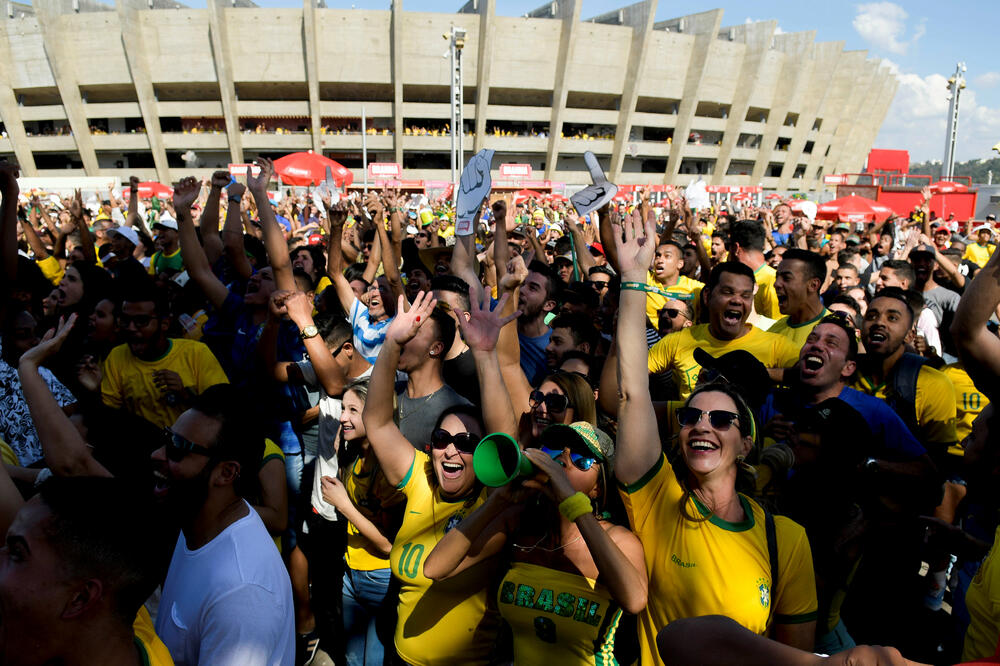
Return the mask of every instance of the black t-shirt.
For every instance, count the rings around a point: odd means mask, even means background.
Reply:
[[[460,395],[468,400],[474,405],[480,406],[480,391],[474,359],[471,350],[467,349],[454,358],[445,360],[443,366],[443,372],[445,383],[451,387]]]

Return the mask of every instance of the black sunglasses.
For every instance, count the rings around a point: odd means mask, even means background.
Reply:
[[[585,283],[597,291],[602,291],[608,288],[609,281],[597,280],[589,280]]]
[[[533,409],[540,404],[544,403],[548,412],[557,413],[565,412],[570,405],[568,397],[554,392],[546,394],[539,390],[533,390],[529,397],[530,405]]]
[[[168,428],[164,428],[163,433],[166,456],[168,460],[175,462],[179,462],[190,453],[195,453],[211,457],[212,453],[211,449],[202,446],[182,437]]]
[[[119,326],[122,328],[127,328],[130,324],[134,323],[137,328],[143,328],[149,325],[149,324],[155,317],[151,315],[135,315],[119,314],[118,319]]]
[[[661,308],[658,313],[660,316],[667,315],[671,319],[675,318],[680,314],[682,314],[680,310],[675,308]]]
[[[433,431],[431,437],[431,446],[435,449],[442,450],[447,448],[449,444],[454,444],[456,449],[461,453],[469,454],[473,453],[481,438],[477,435],[469,432],[454,434],[440,428]]]
[[[725,410],[712,410],[706,412],[693,407],[682,407],[677,410],[677,421],[681,427],[690,427],[696,425],[701,419],[707,413],[711,427],[717,430],[726,430],[739,420],[739,414]]]

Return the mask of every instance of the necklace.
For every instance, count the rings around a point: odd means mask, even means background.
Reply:
[[[555,552],[575,543],[582,538],[582,533],[574,539],[555,548],[546,548],[539,546],[549,535],[545,535],[534,544],[530,546],[523,546],[513,542],[513,547],[523,552],[529,552],[538,549],[547,552]]]

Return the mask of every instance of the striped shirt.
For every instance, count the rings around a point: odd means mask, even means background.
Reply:
[[[350,311],[349,320],[353,330],[353,342],[354,346],[368,362],[374,364],[385,338],[387,329],[393,318],[375,322],[370,319],[368,308],[356,298],[352,302]]]

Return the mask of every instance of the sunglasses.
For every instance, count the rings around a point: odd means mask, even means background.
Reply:
[[[163,432],[165,451],[167,459],[173,462],[180,462],[190,453],[195,453],[211,457],[212,451],[209,449],[180,436],[169,428],[164,428]]]
[[[449,444],[454,444],[455,448],[461,453],[470,454],[474,453],[476,447],[482,438],[474,433],[464,433],[452,434],[443,429],[437,429],[432,432],[431,439],[431,446],[435,449],[442,450],[447,448]]]
[[[119,326],[126,329],[130,324],[134,323],[137,328],[143,328],[149,325],[150,323],[156,317],[149,315],[139,315],[131,316],[133,315],[120,314],[118,318]]]
[[[595,458],[587,456],[571,451],[570,454],[573,465],[581,471],[589,471],[597,461]],[[556,450],[540,445],[539,450],[549,456],[561,465],[565,466],[565,463],[559,459],[564,450]]]
[[[691,427],[699,423],[704,415],[708,414],[710,426],[717,430],[727,430],[739,420],[739,414],[725,410],[713,410],[705,412],[693,407],[682,407],[677,410],[677,421],[681,427]]]
[[[665,315],[672,319],[676,318],[678,315],[682,314],[680,310],[675,308],[663,308],[657,313],[661,316]]]
[[[534,408],[543,402],[548,412],[557,413],[564,413],[569,406],[569,400],[567,396],[556,393],[543,393],[539,390],[533,390],[529,397],[530,407]]]
[[[602,291],[608,288],[609,281],[594,280],[590,280],[586,282],[589,286],[597,291]]]

